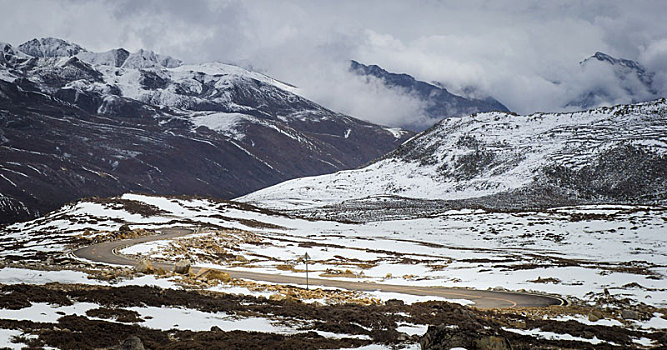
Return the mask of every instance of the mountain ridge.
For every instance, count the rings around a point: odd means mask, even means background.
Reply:
[[[392,73],[384,69],[377,65],[365,65],[354,60],[350,61],[350,70],[360,76],[373,77],[381,80],[383,84],[389,88],[399,89],[404,93],[414,97],[424,103],[425,107],[423,113],[431,120],[438,120],[449,117],[456,116],[467,115],[479,112],[499,111],[510,112],[508,108],[494,98],[490,97],[484,99],[468,98],[456,95],[450,92],[440,84],[435,84],[417,80],[413,77],[404,73]],[[423,127],[419,128],[415,127],[416,130],[421,131]]]
[[[76,44],[51,39],[30,41],[22,47],[41,56],[31,56],[5,43],[0,56],[0,157],[3,161],[0,171],[0,222],[10,222],[40,215],[65,203],[82,197],[115,195],[130,191],[170,195],[207,195],[230,198],[291,178],[325,173],[359,166],[391,150],[412,134],[407,131],[375,125],[327,109],[296,94],[297,89],[265,75],[234,66],[218,63],[187,65],[176,59],[144,50],[130,53],[122,48],[94,54]]]

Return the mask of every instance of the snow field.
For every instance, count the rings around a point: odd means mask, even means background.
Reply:
[[[326,221],[312,221],[269,215],[203,199],[188,200],[128,194],[121,198],[157,206],[164,214],[145,217],[101,204],[83,202],[50,214],[47,219],[12,225],[10,235],[18,241],[29,241],[26,250],[37,249],[49,251],[68,236],[79,234],[84,228],[115,230],[124,222],[135,228],[161,228],[166,222],[183,220],[187,225],[205,226],[209,224],[252,232],[260,238],[260,244],[242,243],[235,247],[234,255],[243,255],[249,263],[228,265],[221,261],[195,261],[196,265],[303,276],[304,265],[299,259],[307,252],[310,256],[309,269],[313,278],[329,270],[349,271],[356,276],[343,275],[330,278],[419,286],[445,286],[484,289],[500,287],[512,290],[525,290],[553,293],[585,300],[607,289],[611,294],[662,307],[667,303],[663,295],[667,289],[667,245],[664,234],[667,230],[667,209],[658,207],[610,206],[589,206],[553,209],[537,212],[488,212],[480,210],[460,210],[444,212],[437,217],[352,224]],[[127,248],[123,253],[165,258],[171,242],[158,241]],[[54,232],[48,239],[30,240],[44,230]],[[201,247],[191,247],[192,257],[202,252]],[[294,269],[278,269],[278,265],[291,265]],[[247,220],[269,225],[248,224]]]

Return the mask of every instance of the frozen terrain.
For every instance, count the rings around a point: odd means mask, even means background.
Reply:
[[[147,346],[172,342],[222,342],[265,343],[305,342],[327,348],[414,349],[440,326],[450,331],[477,334],[480,328],[516,343],[562,348],[622,347],[633,348],[660,346],[667,316],[667,252],[664,234],[667,230],[667,208],[659,206],[621,205],[593,205],[518,211],[497,211],[477,209],[449,210],[427,217],[358,223],[302,219],[236,202],[203,198],[169,197],[127,194],[120,197],[78,201],[36,220],[5,226],[0,244],[0,258],[9,266],[0,270],[0,334],[6,336],[3,346],[17,348],[22,343],[64,345],[61,328],[94,335],[98,326],[113,329],[115,334],[84,341],[90,349],[138,335]],[[71,252],[77,246],[173,227],[191,227],[194,233],[169,240],[158,240],[121,249],[118,254],[158,261],[190,260],[196,266],[300,276],[305,274],[303,256],[308,252],[310,277],[414,286],[441,286],[522,291],[563,295],[571,304],[565,307],[490,311],[477,310],[473,301],[410,296],[392,293],[327,290],[312,284],[307,294],[303,286],[268,285],[250,281],[209,282],[190,276],[167,274],[122,277],[129,271],[75,259]],[[25,269],[21,264],[32,263],[39,267],[46,262],[47,270]],[[39,331],[46,324],[53,326],[52,334]]]
[[[204,227],[200,233],[169,241],[156,241],[127,248],[119,253],[168,260],[189,258],[197,265],[302,276],[305,271],[301,257],[307,252],[311,258],[309,268],[313,276],[407,285],[468,287],[482,289],[501,287],[511,290],[527,290],[551,293],[593,302],[607,293],[651,305],[665,307],[667,260],[664,234],[667,230],[667,209],[663,207],[606,205],[553,208],[539,211],[505,212],[478,210],[453,210],[428,218],[371,222],[362,224],[298,219],[228,202],[218,202],[206,199],[182,199],[128,194],[116,200],[76,203],[36,220],[7,227],[2,243],[2,256],[8,259],[37,259],[41,256],[66,252],[73,239],[84,236],[90,238],[118,230],[124,223],[133,228],[153,229],[172,226]],[[143,205],[143,214],[136,213]]]

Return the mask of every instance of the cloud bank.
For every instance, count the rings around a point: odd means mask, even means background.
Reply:
[[[372,80],[358,78],[347,71],[349,58],[368,64],[377,64],[390,71],[408,73],[421,80],[441,82],[455,93],[474,86],[478,93],[494,96],[511,109],[520,113],[563,110],[565,104],[591,88],[615,84],[603,69],[581,69],[579,62],[599,51],[618,57],[637,60],[655,73],[654,86],[663,96],[667,90],[667,27],[663,24],[667,6],[666,1],[645,1],[637,2],[600,0],[584,1],[446,1],[426,0],[417,2],[382,0],[357,1],[259,0],[254,1],[214,0],[180,1],[175,0],[59,1],[36,0],[26,1],[0,0],[2,41],[18,44],[35,37],[53,36],[70,40],[96,52],[122,46],[130,50],[144,48],[179,58],[187,62],[219,61],[243,65],[299,86],[305,95],[332,109],[374,122],[389,125],[426,125],[435,122],[424,118],[421,102]],[[620,88],[612,102],[624,103],[627,97]]]

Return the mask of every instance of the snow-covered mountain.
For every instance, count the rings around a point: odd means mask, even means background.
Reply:
[[[309,209],[310,213],[320,211],[336,212],[348,207],[392,211],[407,207],[437,210],[453,207],[478,206],[501,208],[520,208],[592,203],[665,203],[667,199],[667,100],[662,99],[650,102],[572,113],[546,114],[541,113],[523,116],[499,112],[482,113],[466,117],[449,118],[409,140],[383,158],[363,168],[293,180],[246,195],[239,200],[277,209]]]
[[[580,62],[580,70],[579,75],[583,85],[587,86],[587,90],[575,99],[567,103],[566,107],[574,107],[582,109],[594,108],[600,106],[624,103],[635,103],[647,101],[662,97],[653,85],[653,73],[646,70],[641,64],[632,60],[615,58],[602,52],[596,52],[594,55]]]
[[[491,97],[483,99],[467,98],[453,94],[448,91],[443,86],[417,80],[413,77],[407,74],[399,74],[389,72],[376,65],[365,65],[353,60],[351,61],[350,70],[358,75],[380,79],[383,84],[389,88],[394,89],[398,89],[403,93],[417,98],[425,105],[424,112],[429,119],[438,120],[448,117],[468,115],[473,113],[494,111],[511,112],[508,108],[498,101]],[[422,131],[424,127],[412,126],[411,129]]]
[[[73,56],[82,52],[87,52],[79,45],[55,38],[41,38],[39,39],[35,38],[18,46],[18,50],[32,57],[45,58],[64,57]]]
[[[131,191],[164,194],[194,194],[230,198],[292,178],[333,172],[338,170],[357,167],[392,150],[413,134],[407,131],[379,126],[331,111],[298,95],[298,89],[262,74],[231,65],[216,63],[186,65],[177,59],[143,50],[131,53],[121,48],[100,53],[90,52],[78,45],[60,39],[47,38],[32,40],[18,46],[0,43],[0,222],[10,222],[41,214],[77,198],[96,195],[105,196]]]

